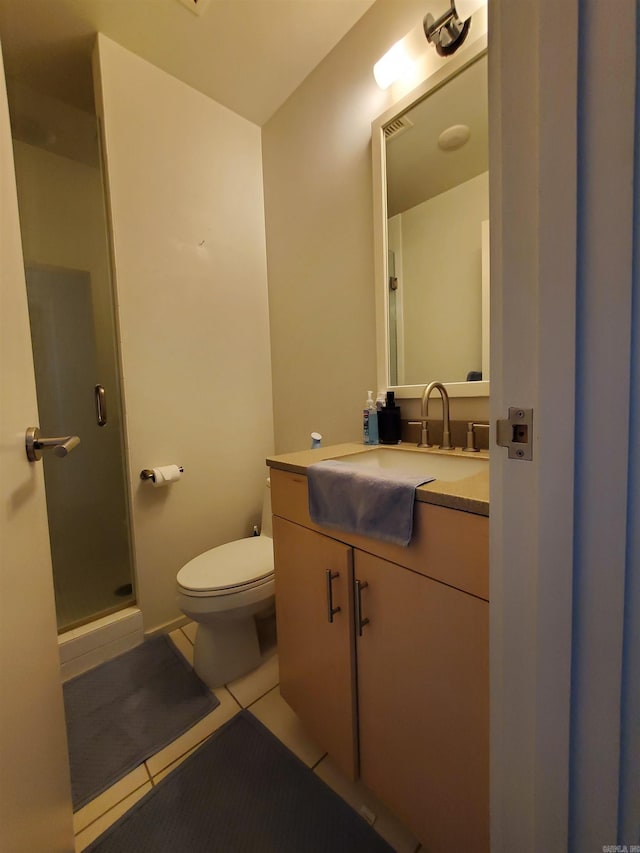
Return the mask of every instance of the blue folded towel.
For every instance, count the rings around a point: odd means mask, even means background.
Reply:
[[[310,517],[315,524],[375,538],[403,546],[409,545],[412,535],[415,492],[417,486],[435,479],[431,476],[387,471],[335,460],[328,460],[311,465],[307,469]]]

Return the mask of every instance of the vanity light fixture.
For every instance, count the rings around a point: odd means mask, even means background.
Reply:
[[[434,45],[439,55],[448,56],[454,53],[464,42],[468,34],[471,22],[471,16],[485,4],[486,0],[451,0],[451,7],[436,20],[428,13],[425,17],[423,23],[425,35],[428,42]]]
[[[451,7],[437,19],[428,12],[423,21],[392,46],[374,66],[373,73],[379,88],[385,89],[398,80],[410,70],[422,51],[425,37],[427,41],[435,46],[437,52],[442,56],[448,56],[454,53],[463,43],[469,31],[472,15],[485,5],[488,0],[450,0]]]
[[[373,71],[374,77],[379,88],[386,89],[410,71],[423,50],[425,33],[421,22],[390,48],[374,66]]]

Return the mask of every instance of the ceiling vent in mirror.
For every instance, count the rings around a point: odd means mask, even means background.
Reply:
[[[178,0],[179,3],[187,8],[195,14],[201,16],[206,10],[210,4],[210,0]]]
[[[413,123],[407,116],[400,116],[384,127],[384,137],[389,141],[394,138],[413,127]]]

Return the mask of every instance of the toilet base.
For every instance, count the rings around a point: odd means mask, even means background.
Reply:
[[[194,670],[203,681],[211,688],[219,687],[240,677],[258,667],[262,660],[255,619],[251,616],[246,619],[234,619],[224,620],[224,630],[220,630],[220,626],[199,622],[197,629],[194,650]]]

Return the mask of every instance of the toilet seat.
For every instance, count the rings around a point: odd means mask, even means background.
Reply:
[[[273,578],[274,568],[272,540],[266,536],[257,536],[230,542],[214,548],[199,555],[190,561],[178,572],[177,579],[178,588],[184,595],[198,597],[224,596],[256,588],[271,582]]]

